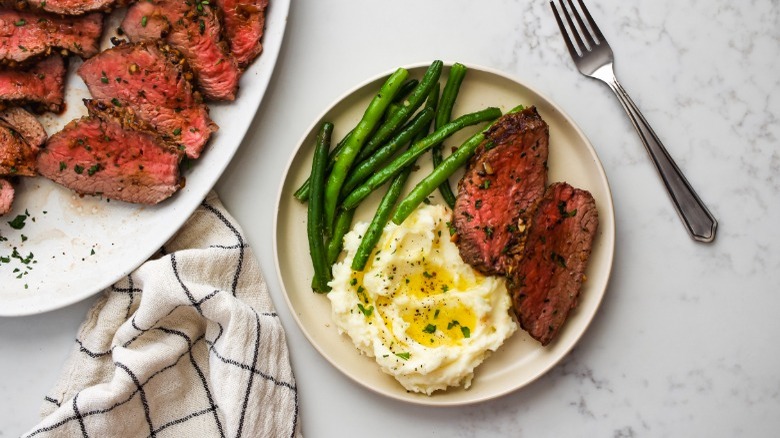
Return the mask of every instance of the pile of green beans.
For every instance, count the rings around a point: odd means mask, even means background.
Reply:
[[[357,272],[364,269],[385,227],[390,220],[399,225],[428,196],[438,187],[446,203],[453,207],[455,198],[447,180],[456,170],[464,165],[484,139],[485,128],[472,136],[444,160],[441,153],[441,144],[445,139],[471,125],[494,121],[502,115],[500,109],[489,107],[451,120],[453,108],[467,69],[463,64],[453,63],[440,98],[439,81],[444,65],[438,60],[430,65],[421,79],[407,79],[409,72],[401,67],[387,78],[369,104],[357,125],[331,150],[330,145],[334,125],[323,121],[316,138],[310,177],[292,195],[300,201],[307,203],[307,234],[314,271],[312,290],[323,293],[330,291],[331,269],[342,251],[344,235],[350,230],[355,212],[363,200],[378,188],[391,181],[353,258],[352,269]],[[415,167],[416,159],[431,148],[435,168],[399,203],[405,184]],[[405,145],[410,145],[403,153],[399,150]]]

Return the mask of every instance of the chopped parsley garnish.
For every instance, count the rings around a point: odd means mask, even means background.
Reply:
[[[456,326],[458,326],[460,325],[458,321],[457,320],[453,320],[449,323],[448,324],[447,329],[449,330]]]
[[[26,20],[22,19],[20,19],[14,23],[16,27],[24,26],[26,24]]]
[[[564,257],[559,254],[555,253],[557,252],[552,252],[551,255],[551,260],[560,266],[564,268],[566,268],[566,263]]]
[[[465,326],[461,326],[460,328],[464,338],[470,338],[470,330],[469,328]]]
[[[176,128],[173,132],[174,135],[180,135],[181,133],[181,128]]]
[[[395,353],[396,356],[404,360],[408,360],[410,357],[411,356],[409,352],[404,352],[400,353]]]
[[[82,174],[84,170],[84,167],[80,165],[75,165],[74,168],[75,173],[80,174]]]
[[[142,27],[146,27],[147,23],[147,16],[143,16],[141,20],[141,25]]]
[[[424,327],[423,332],[431,334],[436,332],[436,325],[428,324],[427,324],[425,328]]]
[[[361,312],[367,317],[369,317],[372,315],[374,308],[373,306],[369,306],[368,308],[364,307],[361,303],[358,303],[358,307]]]
[[[559,212],[563,218],[567,218],[576,216],[577,212],[577,209],[572,210],[567,212],[565,209],[566,205],[566,203],[562,201],[558,203],[558,208]]]
[[[11,227],[12,228],[18,230],[22,229],[25,225],[25,222],[28,216],[29,215],[18,215],[12,220],[7,222]]]

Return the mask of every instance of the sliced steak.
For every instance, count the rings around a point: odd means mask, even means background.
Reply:
[[[549,128],[538,114],[535,108],[531,107],[518,113],[503,115],[486,134],[486,139],[469,162],[465,173],[458,186],[458,193],[454,210],[454,224],[457,235],[457,243],[462,259],[486,275],[505,274],[510,255],[521,251],[531,209],[543,192],[546,184]]]
[[[4,125],[0,125],[0,176],[34,176],[37,174],[36,169],[36,160],[37,150],[32,147],[26,142],[22,136],[12,129]]]
[[[13,130],[21,136],[27,144],[37,151],[45,142],[48,137],[44,128],[34,115],[19,107],[10,107],[0,111],[0,126],[4,126]]]
[[[0,216],[4,215],[11,211],[13,203],[15,192],[13,185],[6,179],[0,177]]]
[[[268,4],[268,0],[216,0],[216,5],[222,12],[225,33],[232,53],[240,68],[246,68],[262,51],[261,39],[264,31],[266,11]]]
[[[218,129],[216,124],[209,118],[208,109],[195,94],[178,58],[172,50],[165,51],[153,43],[140,43],[138,44],[123,44],[107,50],[88,60],[78,69],[78,73],[87,85],[92,96],[97,99],[118,99],[120,105],[129,105],[137,115],[159,131],[166,140],[182,145],[188,157],[197,159],[211,134]]]
[[[588,191],[575,188],[566,183],[554,183],[549,187],[540,201],[533,218],[523,255],[512,264],[508,277],[508,289],[513,300],[513,307],[520,325],[535,339],[543,345],[549,344],[555,337],[566,320],[571,309],[576,306],[585,271],[591,252],[594,237],[598,227],[598,213],[594,199]]]
[[[126,5],[129,1],[117,0],[0,0],[0,6],[14,9],[22,11],[29,10],[40,12],[45,12],[62,15],[81,15],[89,12],[104,11],[108,11],[116,7]]]
[[[7,104],[15,105],[27,103],[31,103],[38,110],[58,113],[63,110],[64,92],[64,83],[66,70],[63,58],[58,55],[51,55],[38,63],[26,69],[10,69],[0,70],[0,105]]]
[[[38,166],[40,174],[79,193],[97,195],[133,203],[156,204],[169,197],[182,186],[178,166],[181,156],[174,147],[161,139],[150,125],[137,118],[130,108],[118,107],[98,101],[86,101],[90,115],[70,122],[64,129],[50,137],[38,160]]]
[[[101,36],[103,25],[103,13],[94,13],[77,17],[64,17],[48,14],[0,9],[0,63],[12,66],[51,53],[53,49],[61,49],[85,58],[95,55],[99,50],[99,40]]]
[[[150,0],[134,4],[129,8],[121,26],[131,41],[158,40],[163,37],[167,43],[181,52],[196,75],[196,80],[199,88],[207,99],[234,101],[241,73],[235,59],[230,53],[227,45],[222,39],[222,29],[214,10],[209,4],[198,2],[186,2],[179,0]]]

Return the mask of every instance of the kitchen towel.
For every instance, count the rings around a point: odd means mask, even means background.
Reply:
[[[259,266],[234,219],[227,213],[216,195],[212,191],[182,228],[154,257],[104,292],[89,312],[77,335],[74,348],[56,386],[45,399],[41,422],[24,435],[30,437],[301,437],[297,392],[283,329],[275,311]]]

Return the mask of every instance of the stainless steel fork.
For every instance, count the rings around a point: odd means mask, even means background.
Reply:
[[[563,0],[559,0],[560,7],[568,25],[568,31],[553,0],[550,4],[572,59],[582,74],[602,81],[608,85],[616,95],[638,133],[670,195],[676,209],[692,238],[701,242],[713,242],[718,223],[691,186],[639,110],[615,77],[613,69],[613,53],[609,45],[585,6],[582,0],[578,0],[580,7],[590,29],[586,25],[572,0],[568,0],[569,10],[565,5]],[[573,15],[576,25],[572,19]]]

